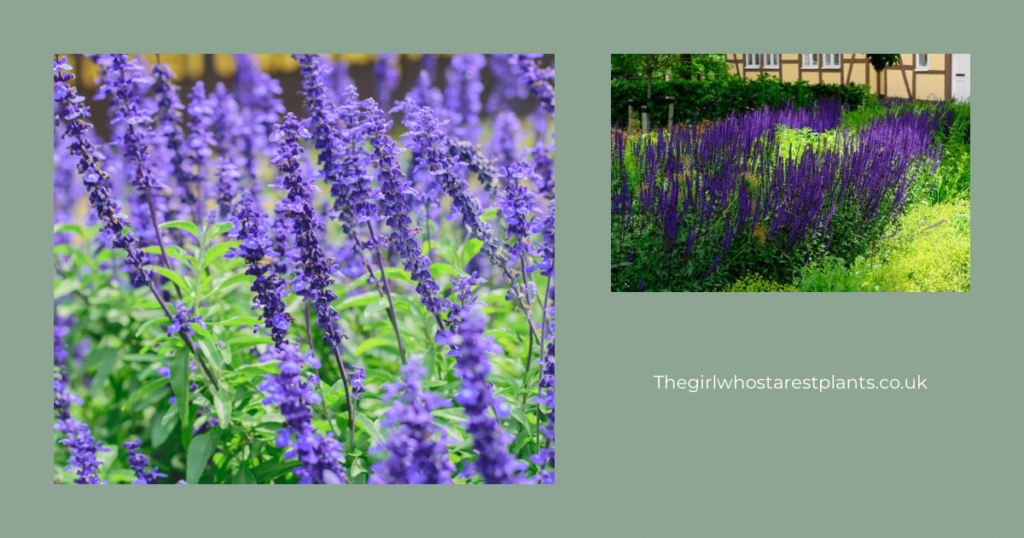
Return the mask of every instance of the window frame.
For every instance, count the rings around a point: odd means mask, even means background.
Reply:
[[[761,69],[761,54],[744,54],[744,65],[745,69]],[[751,58],[755,59],[755,63],[750,63]]]
[[[762,69],[769,70],[779,70],[781,62],[781,55],[775,54],[777,55],[762,54]],[[770,56],[774,56],[775,64],[768,64],[768,59]]]
[[[803,70],[815,70],[820,69],[820,59],[818,54],[801,54],[801,66]],[[808,65],[807,60],[812,57],[814,61],[813,65]]]
[[[821,69],[842,69],[842,54],[823,54],[821,64],[822,64]],[[829,65],[827,61],[831,56],[835,56],[838,61],[835,65]]]
[[[930,70],[930,58],[928,54],[915,54],[914,59],[915,71],[922,72],[926,72]],[[923,56],[924,60],[923,67],[920,61]]]

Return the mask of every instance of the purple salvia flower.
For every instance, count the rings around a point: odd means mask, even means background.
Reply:
[[[178,302],[175,306],[176,311],[171,324],[167,326],[167,330],[168,336],[180,332],[190,337],[196,334],[190,324],[195,323],[206,329],[206,325],[202,320],[202,316],[190,316],[194,310],[187,307],[185,302]]]
[[[128,161],[134,170],[132,176],[132,184],[141,191],[163,188],[158,180],[152,176],[149,161],[150,155],[148,147],[150,137],[151,111],[143,109],[140,97],[145,93],[139,86],[150,83],[138,59],[130,59],[128,54],[113,54],[107,71],[108,95],[113,113],[111,125],[125,124],[124,130],[119,141],[121,147]]]
[[[456,138],[475,144],[480,134],[479,115],[482,108],[480,97],[484,87],[480,79],[480,72],[487,62],[483,54],[462,54],[453,56],[447,75],[448,84],[445,93],[445,105],[450,112]]]
[[[554,178],[554,162],[552,158],[554,154],[554,144],[544,144],[539,142],[534,146],[526,149],[525,156],[529,157],[530,161],[533,166],[536,173],[536,178],[534,185],[539,193],[554,196],[555,179]]]
[[[478,305],[487,306],[478,300],[478,295],[472,291],[472,286],[484,283],[484,279],[477,278],[478,273],[474,271],[470,276],[459,276],[453,282],[453,293],[456,299],[449,302],[447,309],[448,313],[446,327],[435,335],[435,342],[451,346],[451,350],[446,354],[457,358],[461,353],[458,347],[458,335],[460,326],[470,309]]]
[[[492,127],[492,135],[486,150],[494,163],[500,167],[507,167],[520,160],[518,146],[521,142],[520,135],[521,125],[515,114],[509,111],[503,111],[494,116]]]
[[[500,111],[511,108],[515,101],[524,99],[529,95],[527,87],[520,83],[518,75],[513,70],[509,62],[510,54],[490,54],[488,58],[488,66],[494,76],[495,86],[488,98],[486,108],[488,113],[494,116]]]
[[[188,172],[190,185],[185,190],[183,202],[194,207],[194,219],[200,219],[205,208],[204,181],[207,171],[207,159],[213,155],[212,147],[216,144],[210,128],[212,122],[213,110],[210,101],[206,96],[204,82],[198,81],[194,84],[189,96],[189,103],[187,109],[189,115],[187,144],[189,149]]]
[[[367,482],[375,484],[450,484],[455,467],[448,459],[447,440],[445,432],[433,422],[432,410],[450,407],[450,402],[440,399],[436,393],[422,390],[422,379],[428,372],[414,359],[400,369],[402,381],[385,385],[384,401],[391,404],[381,424],[389,429],[386,442],[372,450],[386,453],[387,457],[372,465],[373,474]]]
[[[555,95],[554,88],[548,80],[554,78],[554,69],[550,68],[541,69],[534,60],[542,58],[544,54],[511,54],[508,62],[518,73],[521,78],[521,83],[533,93],[538,102],[538,106],[550,114],[554,119],[555,103]]]
[[[290,221],[296,247],[300,254],[297,260],[296,276],[291,282],[291,289],[315,305],[318,319],[324,332],[324,340],[334,347],[339,347],[342,338],[334,326],[338,314],[331,304],[338,297],[329,287],[332,282],[332,274],[338,265],[326,256],[321,246],[318,232],[324,228],[324,224],[318,217],[312,201],[313,182],[304,178],[300,171],[301,164],[299,160],[304,151],[299,144],[299,139],[312,137],[309,131],[299,123],[294,114],[288,112],[283,123],[278,125],[271,136],[271,141],[278,143],[278,154],[270,161],[282,171],[279,181],[274,187],[288,189],[287,197],[278,202],[276,210]]]
[[[267,255],[272,244],[267,237],[267,217],[261,212],[250,191],[244,191],[231,219],[233,226],[230,236],[239,241],[240,245],[229,250],[225,257],[230,258],[241,256],[247,264],[246,274],[256,278],[250,290],[256,293],[252,310],[261,309],[260,316],[274,341],[279,346],[286,341],[286,336],[290,326],[290,316],[286,314],[283,299],[290,293],[280,275],[269,265],[262,262]]]
[[[535,174],[531,163],[525,162],[519,162],[511,165],[503,175],[508,179],[505,192],[498,200],[498,206],[506,224],[508,240],[517,239],[517,243],[509,247],[511,263],[517,261],[520,256],[530,255],[529,234],[535,220],[535,195],[527,186],[532,184]]]
[[[109,448],[103,447],[101,442],[93,439],[91,430],[88,426],[73,419],[69,419],[64,430],[68,437],[59,441],[66,445],[71,453],[65,469],[69,471],[77,472],[78,477],[73,481],[78,484],[107,484],[107,481],[100,481],[98,477],[99,467],[103,463],[96,459],[96,452],[108,452]]]
[[[487,377],[490,371],[489,354],[502,351],[489,337],[484,336],[486,321],[478,305],[470,308],[461,324],[459,334],[453,337],[461,352],[457,359],[454,375],[461,380],[461,387],[455,398],[455,402],[462,406],[469,423],[465,431],[473,436],[473,446],[477,454],[476,460],[468,464],[462,473],[465,476],[479,475],[486,483],[520,483],[519,474],[526,466],[509,453],[508,446],[513,440],[512,436],[503,429],[498,419],[506,417],[509,411],[507,405],[495,398],[487,386]],[[499,416],[493,416],[489,412],[492,408]]]
[[[279,448],[288,448],[284,459],[297,458],[301,465],[293,471],[303,484],[342,484],[345,480],[345,472],[341,463],[345,459],[341,443],[333,438],[333,434],[322,435],[312,426],[310,406],[318,404],[323,400],[312,387],[320,382],[315,375],[310,374],[306,381],[302,379],[301,371],[305,364],[317,370],[321,365],[311,351],[301,355],[298,345],[284,344],[270,350],[260,357],[260,362],[279,361],[279,375],[265,374],[265,379],[259,386],[260,391],[267,395],[262,402],[266,405],[276,405],[285,419],[285,427],[279,430],[275,445]]]
[[[542,221],[538,222],[535,221],[531,231],[534,233],[541,233],[541,242],[539,246],[538,253],[541,257],[540,261],[534,265],[527,267],[527,271],[531,272],[540,269],[542,275],[549,277],[554,276],[555,240],[555,203],[553,199],[549,204],[548,209],[548,213]]]
[[[348,374],[351,388],[351,395],[353,400],[358,401],[365,392],[365,369],[358,366],[346,364],[346,370]]]
[[[364,148],[367,134],[366,125],[361,119],[362,115],[356,87],[349,85],[343,92],[344,101],[337,107],[340,152],[339,165],[340,173],[331,187],[331,193],[335,198],[333,209],[339,219],[344,223],[346,232],[352,233],[353,224],[367,221],[376,218],[377,210],[373,197],[372,179],[367,172],[367,166],[371,160],[369,154]]]
[[[378,54],[378,61],[373,64],[373,68],[376,84],[376,94],[380,102],[386,105],[390,102],[392,93],[398,90],[400,82],[399,59],[397,54]]]
[[[438,315],[442,309],[442,304],[436,295],[440,288],[429,273],[430,260],[422,254],[415,230],[409,227],[412,221],[408,214],[410,210],[406,198],[417,193],[406,180],[396,157],[401,151],[388,134],[393,122],[384,120],[383,114],[372,99],[367,101],[367,128],[374,151],[372,158],[373,165],[378,169],[381,183],[381,213],[389,227],[393,230],[390,241],[405,261],[404,268],[410,272],[411,279],[417,283],[416,289],[428,311]]]
[[[153,89],[157,104],[157,117],[153,132],[156,145],[163,148],[168,154],[169,174],[175,178],[177,191],[183,192],[187,189],[190,177],[185,169],[186,143],[183,127],[183,116],[182,112],[185,108],[179,97],[179,87],[173,82],[175,75],[167,64],[161,64],[153,67],[154,84]],[[178,212],[169,204],[165,213],[165,220],[175,220]]]
[[[77,171],[82,177],[88,191],[90,203],[95,210],[97,218],[102,222],[105,237],[110,239],[112,247],[122,249],[126,252],[128,264],[136,269],[133,282],[138,286],[149,281],[150,273],[143,269],[145,259],[138,249],[137,241],[131,230],[128,218],[121,211],[120,205],[111,193],[109,176],[99,168],[99,163],[103,158],[89,140],[88,133],[91,126],[86,120],[89,116],[88,108],[82,105],[84,98],[77,95],[77,89],[67,84],[74,76],[67,72],[70,68],[65,59],[59,61],[55,56],[54,63],[54,97],[59,106],[54,122],[56,127],[62,119],[66,124],[64,137],[72,139],[69,147],[72,154],[79,157]]]
[[[129,452],[128,459],[129,464],[135,472],[138,479],[132,484],[159,484],[159,478],[164,477],[168,476],[158,472],[158,467],[154,466],[152,470],[147,472],[145,469],[149,464],[148,458],[144,455],[138,452],[142,442],[140,440],[124,442]]]
[[[221,216],[226,216],[230,214],[233,203],[238,190],[238,182],[241,177],[241,173],[236,165],[229,159],[223,156],[216,159],[215,164],[215,168],[217,199]]]

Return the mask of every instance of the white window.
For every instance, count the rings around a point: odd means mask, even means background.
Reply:
[[[929,61],[928,54],[915,54],[915,67],[917,71],[929,71]]]
[[[750,68],[760,68],[760,54],[745,54],[745,67]]]
[[[841,58],[841,54],[823,54],[823,68],[828,69],[836,69],[840,68]]]
[[[816,69],[819,67],[818,54],[802,54],[802,65],[804,69]]]
[[[764,54],[764,69],[779,69],[779,54]]]

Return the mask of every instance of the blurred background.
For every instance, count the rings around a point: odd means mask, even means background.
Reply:
[[[384,61],[396,62],[400,75],[397,88],[391,89],[392,101],[399,99],[414,87],[421,70],[427,69],[435,86],[443,91],[446,86],[445,72],[451,61],[452,54],[405,54],[387,55],[365,54],[324,54],[334,62],[335,75],[348,77],[358,89],[361,98],[381,99],[377,92],[377,75],[373,66]],[[160,62],[168,64],[177,76],[176,82],[180,87],[180,96],[184,100],[193,83],[201,79],[209,92],[219,82],[223,82],[230,91],[234,89],[237,65],[233,54],[160,54]],[[283,90],[281,97],[287,110],[302,114],[302,99],[297,93],[302,89],[298,63],[288,54],[257,54],[262,69],[278,79]],[[93,96],[98,88],[99,67],[84,54],[59,54],[67,57],[77,77],[71,82],[88,101],[93,103]],[[109,127],[106,106],[91,106],[92,121],[99,135],[106,139]],[[490,69],[484,68],[480,74],[484,89],[482,100],[485,104],[495,85],[495,77]],[[516,102],[516,115],[525,116],[537,105],[531,95]],[[546,55],[537,63],[542,67],[554,67],[554,55]],[[157,64],[157,54],[139,55],[148,64]],[[387,111],[391,106],[382,106]]]

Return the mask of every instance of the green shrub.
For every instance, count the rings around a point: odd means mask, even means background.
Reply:
[[[765,278],[758,274],[752,274],[743,277],[733,283],[723,291],[730,292],[795,292],[799,291],[795,286],[780,284],[772,280]]]
[[[875,253],[867,258],[859,257],[849,266],[840,258],[828,256],[802,270],[797,285],[801,291],[853,292],[858,291],[903,292],[970,292],[970,205],[968,201],[938,205],[917,204],[904,215],[893,236],[882,241]]]
[[[675,122],[680,123],[706,119],[711,120],[726,117],[731,113],[758,108],[766,105],[774,108],[783,106],[791,100],[796,107],[802,107],[819,98],[836,98],[846,103],[854,111],[871,95],[863,86],[847,86],[831,84],[810,84],[805,81],[783,82],[773,77],[764,75],[756,80],[731,76],[702,81],[676,79],[668,81],[655,81],[652,86],[652,98],[675,97]],[[647,82],[643,80],[621,80],[611,80],[611,96],[612,100],[611,125],[618,125],[623,129],[628,123],[628,101],[633,99],[635,112],[639,113],[639,107],[647,102]],[[667,125],[668,105],[658,105],[649,107],[652,125]]]

